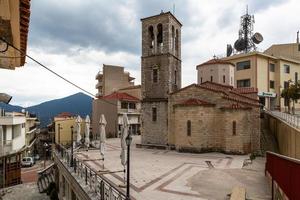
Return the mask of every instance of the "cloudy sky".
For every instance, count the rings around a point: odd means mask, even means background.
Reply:
[[[79,85],[92,93],[96,93],[95,85],[96,83],[95,76],[104,64],[122,65],[136,78],[136,84],[140,83],[141,30],[140,18],[158,14],[162,11],[172,11],[175,3],[175,15],[182,23],[182,77],[183,87],[196,81],[195,66],[209,59],[214,55],[220,56],[225,54],[227,43],[234,43],[238,35],[240,16],[245,13],[246,6],[248,3],[250,13],[255,15],[255,21],[254,30],[263,34],[265,40],[258,46],[262,50],[275,43],[290,43],[296,41],[296,31],[300,29],[300,19],[299,14],[300,2],[296,0],[229,0],[223,1],[213,0],[110,0],[32,0],[30,29],[27,53],[53,70]],[[6,92],[13,96],[12,104],[28,106],[40,103],[45,101],[70,95],[81,91],[46,71],[28,59],[26,65],[13,71],[7,70],[0,70],[0,78],[1,92]]]

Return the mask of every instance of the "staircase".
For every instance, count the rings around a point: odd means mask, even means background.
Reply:
[[[269,151],[277,153],[279,152],[278,143],[274,134],[272,134],[267,125],[266,118],[261,118],[261,149],[262,155],[265,155],[266,151]]]
[[[54,163],[53,163],[46,168],[38,172],[38,179],[37,184],[39,192],[42,193],[46,192],[51,182],[55,182],[55,172]]]

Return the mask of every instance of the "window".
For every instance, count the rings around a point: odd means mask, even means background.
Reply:
[[[136,104],[134,103],[129,103],[129,109],[136,109]]]
[[[225,75],[223,75],[223,83],[225,83]]]
[[[153,81],[153,83],[157,83],[158,81],[158,69],[156,68],[157,69],[153,69],[152,75]]]
[[[250,60],[246,60],[248,61],[237,62],[236,67],[237,65],[237,71],[240,70],[250,69]]]
[[[211,82],[213,82],[213,76],[211,76],[210,79]]]
[[[233,121],[232,126],[232,135],[236,135],[236,121]]]
[[[271,89],[275,89],[275,82],[272,80],[270,80],[270,87]]]
[[[156,107],[152,107],[152,121],[157,121],[157,108]]]
[[[251,79],[245,79],[241,80],[237,80],[237,85],[238,89],[240,87],[251,87],[250,80]]]
[[[284,73],[290,73],[290,66],[285,64],[284,67]]]
[[[163,28],[162,24],[158,24],[157,27],[157,42],[158,46],[162,45],[163,41]]]
[[[121,102],[121,109],[128,109],[128,103],[126,102]]]
[[[202,83],[202,76],[200,79],[200,83]]]
[[[191,122],[189,119],[187,122],[187,136],[191,136]]]
[[[154,33],[153,26],[150,26],[148,29],[148,35],[149,41],[148,39],[149,43],[149,47],[152,49],[154,46]]]
[[[271,72],[275,72],[275,64],[274,63],[270,63],[269,66],[269,71]]]

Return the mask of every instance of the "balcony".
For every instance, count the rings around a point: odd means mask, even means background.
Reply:
[[[96,85],[95,87],[96,89],[104,87],[103,86],[103,82],[101,81],[102,82],[99,81]]]
[[[66,175],[73,181],[72,185],[80,188],[75,192],[80,193],[88,198],[93,199],[103,199],[126,200],[125,192],[121,189],[114,183],[106,177],[105,178],[105,173],[109,173],[109,172],[100,173],[100,172],[93,169],[83,160],[78,158],[75,153],[72,157],[70,149],[66,149],[63,145],[56,145],[54,150],[53,156],[54,158],[54,162],[57,166],[61,174]],[[111,174],[115,172],[110,172]]]
[[[21,124],[25,123],[25,117],[23,116],[15,116],[11,115],[13,116],[1,116],[0,119],[0,124],[3,125],[14,125]]]
[[[103,76],[103,72],[101,71],[99,71],[96,76],[95,79],[101,80]]]
[[[5,155],[11,153],[13,148],[12,149],[13,142],[12,144],[12,140],[4,140],[3,142],[3,146],[0,145],[1,146],[0,153],[1,151],[1,155]]]

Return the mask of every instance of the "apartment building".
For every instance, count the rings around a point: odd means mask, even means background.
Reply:
[[[25,154],[27,156],[33,155],[35,152],[33,151],[36,151],[35,146],[37,135],[40,131],[39,126],[40,123],[36,115],[26,112],[25,117],[26,115],[25,130],[26,134],[25,135],[25,143],[26,147]]]
[[[222,60],[230,62],[235,65],[235,84],[237,88],[244,88],[253,87],[258,89],[259,102],[269,109],[281,109],[288,105],[281,96],[281,91],[288,86],[290,82],[294,82],[298,80],[298,75],[300,72],[300,61],[291,58],[279,57],[273,56],[265,53],[257,52],[251,52],[247,53],[238,54],[228,57],[223,58]],[[296,103],[295,107],[299,109],[300,108],[300,104]]]
[[[134,82],[132,81],[136,78],[131,77],[129,72],[124,71],[124,67],[119,66],[107,65],[103,64],[103,66],[102,70],[98,72],[96,76],[96,80],[98,81],[95,87],[98,89],[98,94],[97,92],[96,97],[99,97],[111,94],[111,93],[116,91],[122,88],[131,87],[129,86],[134,86]]]
[[[298,60],[300,61],[300,45],[299,40],[298,38],[296,43],[280,44],[275,44],[270,47],[266,50],[263,52],[266,54],[278,57],[283,57]]]
[[[25,139],[26,128],[25,127],[26,122],[26,118],[24,114],[20,113],[10,112],[6,112],[3,110],[1,110],[0,121],[0,147],[1,145],[0,151],[1,155],[5,155],[12,154],[18,152],[23,148],[26,146]]]
[[[72,137],[71,126],[73,126],[73,130],[74,138],[75,141],[76,127],[76,116],[72,114],[67,112],[63,112],[56,116],[54,118],[55,136],[55,142],[56,144],[69,145],[71,144]],[[82,119],[81,128],[81,135],[83,139],[84,137],[84,131],[85,125],[84,118]]]
[[[5,38],[5,40],[19,49],[23,52],[26,52],[27,48],[27,41],[29,29],[30,13],[30,0],[0,0],[0,25],[1,23],[0,30],[0,38]],[[19,67],[25,65],[25,56],[20,55],[20,52],[9,46],[4,42],[0,40],[0,51],[5,53],[2,54],[3,57],[0,58],[0,68],[9,69],[15,69],[15,67]],[[6,56],[11,58],[5,58]]]
[[[140,99],[130,95],[124,92],[119,91],[113,93],[109,95],[104,96],[100,99],[95,100],[93,103],[92,128],[92,132],[99,134],[99,122],[101,114],[105,114],[104,115],[107,121],[106,130],[107,137],[118,137],[121,130],[121,126],[123,122],[123,114],[126,113],[128,117],[130,126],[129,129],[132,134],[140,134],[140,124],[141,104]]]

